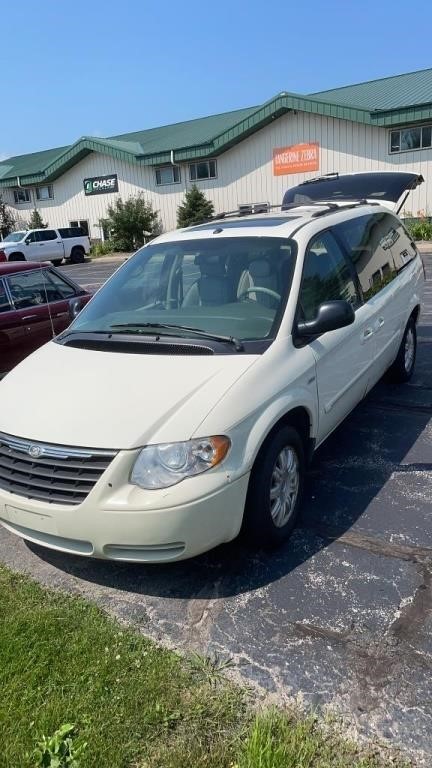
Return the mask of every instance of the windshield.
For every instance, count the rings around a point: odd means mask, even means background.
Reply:
[[[233,337],[242,341],[265,339],[274,335],[279,325],[290,289],[295,259],[296,245],[293,240],[271,237],[213,238],[154,243],[141,249],[105,284],[78,316],[68,331],[126,333],[136,331],[146,334],[171,335],[193,338],[192,328],[218,336]],[[160,324],[170,324],[178,327],[161,329]]]
[[[4,242],[18,242],[22,240],[26,233],[23,231],[19,232],[13,232],[9,234],[5,237],[3,239]]]

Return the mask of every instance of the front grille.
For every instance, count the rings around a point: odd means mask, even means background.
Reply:
[[[53,503],[77,505],[83,501],[116,455],[116,451],[111,451],[70,447],[25,440],[0,433],[0,488],[22,497]]]

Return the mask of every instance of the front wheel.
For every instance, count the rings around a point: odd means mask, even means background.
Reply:
[[[50,262],[54,265],[52,266],[59,267],[62,263],[63,259],[55,259]]]
[[[303,443],[297,431],[289,426],[284,426],[272,434],[263,445],[252,470],[246,502],[244,522],[244,531],[248,539],[257,545],[267,548],[276,546],[286,540],[292,532],[298,516],[305,475],[305,459]]]
[[[412,316],[407,324],[396,359],[388,371],[389,377],[394,383],[401,383],[409,381],[413,375],[416,358],[417,344],[416,323]]]
[[[70,259],[71,263],[75,264],[80,263],[84,263],[85,259],[85,253],[83,249],[79,247],[73,247],[71,253]]]

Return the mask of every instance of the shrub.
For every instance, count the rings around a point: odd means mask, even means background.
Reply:
[[[115,250],[114,245],[111,241],[108,240],[106,241],[94,243],[91,247],[90,254],[95,257],[100,256],[106,255],[111,253]]]
[[[179,207],[177,213],[177,223],[179,228],[187,227],[191,225],[202,223],[212,217],[214,213],[214,207],[212,202],[208,200],[202,192],[198,189],[195,184],[186,193],[183,202]]]
[[[146,240],[156,236],[161,231],[161,227],[158,212],[154,210],[152,204],[144,200],[142,195],[129,197],[125,202],[119,197],[113,205],[108,206],[108,215],[104,221],[106,227],[110,233],[114,250],[121,251],[131,251],[142,246]]]
[[[409,233],[413,239],[417,241],[424,240],[432,240],[432,222],[426,219],[420,219],[406,223],[405,225]]]

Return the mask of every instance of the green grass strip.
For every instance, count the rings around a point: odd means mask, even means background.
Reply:
[[[273,710],[257,716],[253,711],[250,694],[226,679],[221,672],[225,664],[196,657],[188,660],[159,647],[131,629],[127,629],[84,600],[45,590],[28,578],[0,567],[0,768],[160,768],[331,768],[381,768],[403,764],[387,761],[372,751],[362,752],[338,736],[324,733],[314,718],[303,719],[290,712]]]

